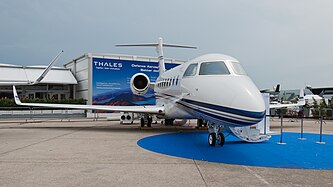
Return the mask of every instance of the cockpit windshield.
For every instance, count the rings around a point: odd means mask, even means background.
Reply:
[[[199,75],[226,75],[230,74],[229,70],[228,69],[223,61],[219,61],[215,62],[205,62],[201,63],[200,68]]]
[[[247,74],[239,62],[234,62],[230,63],[232,64],[233,69],[236,74],[241,75],[246,75]]]

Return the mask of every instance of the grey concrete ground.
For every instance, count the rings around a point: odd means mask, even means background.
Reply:
[[[325,171],[294,169],[281,169],[232,165],[191,160],[158,154],[142,149],[136,144],[139,139],[150,135],[180,131],[195,131],[195,129],[187,127],[164,127],[157,125],[151,130],[141,130],[135,125],[120,126],[118,122],[83,120],[64,122],[55,120],[51,121],[30,123],[10,121],[0,121],[0,186],[333,186],[333,171]],[[305,121],[305,132],[318,132],[318,124],[313,121]],[[299,122],[290,122],[286,119],[285,127],[287,131],[299,131]],[[327,121],[323,132],[333,134],[333,121]],[[277,118],[272,122],[272,130],[277,131],[280,124]]]

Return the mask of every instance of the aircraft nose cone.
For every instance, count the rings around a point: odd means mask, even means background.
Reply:
[[[261,94],[255,85],[254,84],[249,86],[240,88],[242,91],[238,93],[232,102],[232,105],[243,109],[244,110],[254,112],[264,112],[265,110],[265,104],[263,98]]]

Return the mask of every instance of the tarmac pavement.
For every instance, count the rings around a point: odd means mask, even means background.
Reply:
[[[0,121],[0,186],[333,186],[333,171],[325,170],[284,169],[276,168],[255,167],[206,162],[163,155],[143,149],[137,145],[137,141],[147,136],[164,133],[169,133],[181,131],[198,131],[191,127],[166,127],[159,124],[152,126],[155,128],[148,130],[142,130],[138,128],[138,124],[130,125],[119,125],[119,122],[83,120],[79,119],[68,122],[62,122],[58,120],[46,121],[41,121],[30,123],[12,121],[8,122]],[[319,125],[314,120],[305,121],[305,131],[319,133]],[[285,131],[299,132],[299,122],[289,122],[285,119]],[[333,121],[326,121],[323,132],[333,134]],[[277,118],[271,121],[272,130],[278,132],[280,123]]]

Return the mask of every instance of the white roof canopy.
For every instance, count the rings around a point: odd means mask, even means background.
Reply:
[[[1,82],[11,84],[9,83],[26,82],[32,82],[36,80],[42,73],[46,67],[47,66],[21,66],[6,64],[0,64],[0,84],[1,86]],[[52,67],[52,68],[41,82],[41,83],[54,84],[77,84],[77,81],[69,69],[62,68],[58,67]]]

